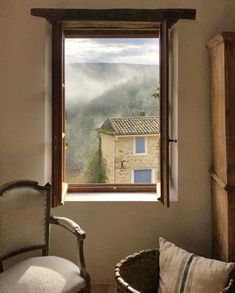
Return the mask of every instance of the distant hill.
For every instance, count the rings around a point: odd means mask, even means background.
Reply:
[[[67,121],[66,125],[67,139],[69,146],[67,153],[67,169],[70,171],[75,171],[83,168],[87,157],[97,143],[97,133],[95,129],[101,126],[104,121],[108,118],[119,117],[138,116],[140,112],[145,112],[146,115],[154,115],[158,114],[159,102],[151,96],[155,93],[159,85],[159,70],[158,66],[152,65],[114,64],[106,63],[79,64],[75,64],[70,64],[66,66],[66,99]]]
[[[135,77],[150,76],[154,76],[158,77],[159,67],[155,65],[124,64],[108,63],[74,63],[70,64],[67,64],[65,68],[66,84],[66,100],[70,103],[74,103],[84,101],[88,101],[102,94],[106,91],[110,89],[115,85],[125,82]]]

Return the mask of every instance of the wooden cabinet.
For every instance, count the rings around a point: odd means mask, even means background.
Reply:
[[[211,80],[211,123],[212,145],[212,166],[210,172],[211,176],[212,202],[213,255],[216,258],[227,261],[235,261],[235,32],[224,32],[210,41],[207,46],[210,54]]]

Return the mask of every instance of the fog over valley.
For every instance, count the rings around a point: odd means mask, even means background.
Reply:
[[[131,64],[109,63],[67,63],[65,69],[66,98],[66,104],[74,104],[88,102],[93,99],[103,94],[116,86],[127,83],[129,81],[144,78],[158,78],[158,65],[147,65]]]

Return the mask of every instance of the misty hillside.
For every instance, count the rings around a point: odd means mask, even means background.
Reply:
[[[155,115],[158,113],[159,105],[158,101],[151,96],[156,92],[159,84],[158,77],[158,67],[154,65],[111,64],[103,63],[97,64],[70,64],[66,66],[66,108],[67,112],[66,135],[69,147],[67,153],[67,170],[70,172],[77,172],[85,166],[87,156],[94,149],[97,144],[97,133],[95,129],[101,126],[106,119],[112,117],[117,117],[138,116],[140,112],[145,112],[146,115]]]
[[[66,100],[70,103],[74,103],[86,100],[86,102],[102,94],[106,91],[110,89],[115,85],[125,82],[135,77],[149,77],[154,76],[158,77],[158,66],[154,65],[123,64],[115,63],[72,63],[70,64],[66,64],[65,70],[65,74],[66,80],[65,79],[66,89]]]

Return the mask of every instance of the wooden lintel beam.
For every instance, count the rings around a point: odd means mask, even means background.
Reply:
[[[36,8],[31,8],[31,15],[45,18],[51,23],[58,21],[82,21],[80,20],[89,21],[91,20],[96,21],[121,21],[144,22],[163,22],[165,19],[172,20],[172,24],[176,22],[180,19],[190,19],[192,20],[196,18],[196,9],[70,9]]]
[[[137,30],[125,30],[127,31],[121,30],[72,30],[66,29],[64,33],[66,38],[91,38],[95,36],[95,38],[159,38],[159,33],[156,29],[155,31],[141,30],[135,31]]]

